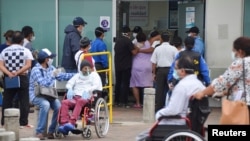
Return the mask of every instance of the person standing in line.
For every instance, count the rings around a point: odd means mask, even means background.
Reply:
[[[5,32],[3,37],[5,38],[5,43],[1,44],[0,47],[0,54],[2,51],[3,50],[9,46],[10,46],[12,42],[12,38],[14,31],[13,30],[9,30]]]
[[[163,32],[161,35],[161,42],[162,42],[160,46],[156,47],[154,51],[150,60],[152,63],[152,68],[153,78],[155,82],[156,87],[155,102],[155,112],[164,107],[165,103],[166,96],[166,92],[167,92],[169,88],[168,87],[167,80],[166,78],[169,72],[170,68],[171,65],[174,60],[176,55],[178,52],[178,50],[173,46],[169,44],[170,37],[168,33],[167,32]]]
[[[141,104],[143,104],[143,89],[146,87],[153,87],[152,72],[152,65],[150,61],[151,55],[153,54],[147,53],[137,53],[133,58],[132,69],[131,71],[130,86],[132,89],[133,94],[136,102],[134,106],[132,107],[137,108],[142,108]],[[138,47],[144,49],[150,48],[150,44],[148,40],[147,41],[147,37],[144,32],[139,32],[136,37],[137,42],[136,45]]]
[[[124,26],[122,29],[122,36],[116,40],[114,48],[115,55],[114,53],[115,74],[115,81],[116,79],[115,86],[115,105],[122,106],[127,108],[131,107],[128,104],[128,95],[130,90],[129,87],[130,79],[131,75],[132,61],[133,55],[135,55],[137,54],[139,50],[132,42],[130,38],[131,31],[129,27],[128,26]]]
[[[55,80],[64,81],[66,81],[70,79],[76,73],[61,73],[52,65],[53,61],[53,59],[56,55],[46,48],[43,49],[38,52],[38,60],[37,58],[38,63],[32,69],[29,82],[30,82],[29,89],[29,98],[31,103],[35,105],[40,108],[38,115],[36,131],[36,135],[40,140],[44,140],[45,138],[43,134],[43,131],[44,133],[47,122],[47,116],[45,116],[49,114],[50,107],[53,111],[53,114],[48,131],[47,138],[50,139],[55,139],[54,134],[56,129],[58,113],[61,106],[60,100],[58,98],[54,98],[42,95],[35,95],[35,85],[37,85],[47,87],[54,87],[55,83]]]
[[[133,30],[132,31],[133,34],[132,35],[134,39],[132,41],[133,44],[136,44],[137,42],[137,41],[136,37],[139,32],[143,32],[142,28],[139,26],[135,26]]]
[[[84,28],[87,23],[84,19],[80,17],[76,17],[73,21],[73,25],[69,24],[71,25],[66,26],[65,31],[64,29],[65,34],[66,34],[64,39],[63,50],[62,61],[61,65],[65,70],[66,72],[71,73],[76,73],[77,71],[77,67],[76,63],[75,58],[74,58],[77,51],[79,51],[80,47],[80,46],[79,42],[82,36],[81,35],[83,32]]]
[[[204,59],[205,55],[205,48],[204,43],[200,36],[199,35],[200,32],[198,27],[195,26],[191,28],[187,31],[185,32],[189,34],[187,35],[195,38],[195,44],[193,50],[194,51],[195,51],[201,54]]]
[[[103,40],[104,39],[106,30],[102,29],[104,28],[98,27],[95,30],[95,34],[96,38],[91,44],[91,53],[102,52],[106,52],[107,50],[107,46]],[[100,70],[107,69],[108,67],[108,59],[107,55],[97,55],[93,56],[93,57],[95,61],[95,66],[97,71]],[[99,72],[100,78],[101,76],[102,84],[104,87],[106,84],[106,72]]]
[[[28,124],[29,104],[29,93],[28,89],[29,85],[29,81],[28,70],[29,70],[31,66],[31,62],[33,59],[33,57],[30,51],[26,48],[22,46],[23,44],[24,37],[21,31],[15,31],[12,38],[12,45],[11,45],[3,50],[0,55],[0,70],[4,73],[4,77],[8,77],[12,78],[16,76],[19,76],[20,82],[20,87],[16,88],[4,88],[3,97],[2,115],[1,124],[4,125],[4,110],[12,107],[12,102],[16,94],[18,94],[18,96],[20,104],[20,118],[19,122],[20,124],[20,128],[28,127],[32,127],[32,126]]]
[[[84,60],[88,60],[91,65],[91,69],[92,67],[93,71],[96,71],[95,65],[95,61],[93,57],[90,55],[86,55],[86,56],[84,55],[89,53],[89,49],[91,48],[91,43],[88,37],[85,37],[81,38],[79,45],[80,43],[80,50],[75,54],[75,58],[76,64],[78,68],[78,72],[81,72],[80,66],[82,61]]]

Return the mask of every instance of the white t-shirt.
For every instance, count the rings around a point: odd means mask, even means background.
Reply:
[[[0,60],[4,62],[5,66],[10,72],[14,72],[20,70],[25,64],[27,60],[33,60],[33,57],[30,51],[26,48],[25,47],[18,44],[13,44],[2,51],[0,55]],[[27,70],[25,73],[26,73],[29,71]]]

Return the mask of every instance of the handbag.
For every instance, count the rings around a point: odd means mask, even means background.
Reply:
[[[234,101],[228,100],[228,95],[227,98],[222,100],[222,108],[220,120],[220,124],[223,125],[249,125],[249,112],[248,107],[245,101],[246,94],[245,85],[245,80],[243,80],[244,89],[243,93],[241,98],[244,100],[238,100]],[[245,78],[245,71],[244,58],[243,61],[243,79]]]
[[[58,94],[56,88],[52,87],[48,87],[37,85],[35,87],[35,92],[36,96],[43,96],[50,97],[56,99],[58,98]]]

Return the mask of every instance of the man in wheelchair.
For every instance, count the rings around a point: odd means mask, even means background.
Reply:
[[[196,92],[201,90],[205,88],[205,87],[197,77],[194,73],[195,66],[190,56],[185,56],[178,58],[176,61],[174,72],[177,77],[178,75],[179,82],[174,88],[172,92],[172,95],[169,101],[168,105],[156,112],[156,120],[160,120],[159,123],[157,124],[162,125],[162,124],[167,125],[185,125],[186,123],[185,119],[174,119],[164,118],[161,120],[159,119],[164,116],[175,116],[177,115],[183,117],[187,117],[188,112],[188,108],[190,97]],[[149,135],[150,131],[148,130],[144,132],[143,132],[136,137],[136,141],[155,140],[153,139],[149,139]]]
[[[59,117],[59,121],[58,121],[60,125],[58,129],[59,132],[65,135],[67,135],[69,131],[71,131],[75,129],[75,125],[78,118],[80,114],[82,109],[86,104],[90,102],[90,99],[92,94],[94,90],[97,90],[102,91],[102,83],[99,74],[95,71],[93,71],[93,67],[89,61],[85,60],[83,60],[80,65],[80,67],[81,71],[76,74],[67,82],[66,87],[68,91],[67,92],[67,99],[62,100],[61,108]],[[71,109],[73,108],[72,114],[70,116],[69,111]]]

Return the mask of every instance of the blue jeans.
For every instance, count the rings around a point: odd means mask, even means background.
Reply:
[[[54,133],[57,123],[57,119],[59,110],[61,106],[59,99],[54,99],[56,100],[52,101],[51,102],[42,97],[37,97],[31,102],[36,106],[40,108],[39,113],[37,121],[36,134],[41,133],[43,133],[45,129],[46,125],[47,116],[49,113],[50,107],[53,111],[53,115],[51,121],[51,123],[49,127],[48,133]]]

